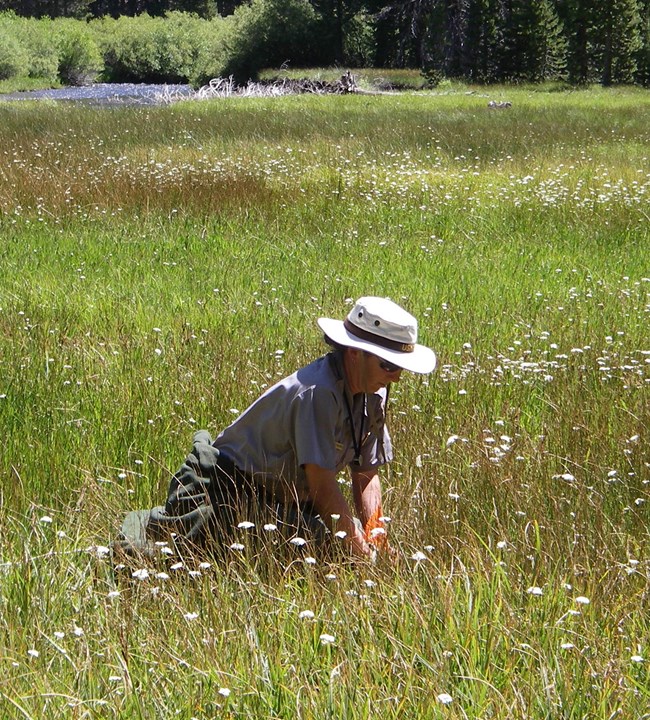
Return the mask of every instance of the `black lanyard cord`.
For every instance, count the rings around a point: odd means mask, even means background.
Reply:
[[[347,392],[344,391],[344,396],[346,404],[355,454],[355,456],[351,464],[355,466],[361,466],[361,447],[363,439],[364,427],[367,404],[367,396],[364,392],[364,398],[361,421],[358,440],[356,436],[352,408],[349,401]]]

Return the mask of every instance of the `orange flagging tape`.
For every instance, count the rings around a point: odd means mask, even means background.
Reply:
[[[388,540],[384,525],[382,509],[380,505],[371,516],[366,523],[364,530],[367,542],[379,549],[388,549]]]

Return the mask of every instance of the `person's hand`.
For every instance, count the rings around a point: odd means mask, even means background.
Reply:
[[[391,556],[393,553],[388,541],[387,533],[382,513],[381,507],[378,507],[371,517],[367,521],[364,530],[366,542],[378,552],[385,552]]]

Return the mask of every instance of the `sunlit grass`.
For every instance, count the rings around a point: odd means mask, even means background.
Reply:
[[[302,717],[535,718],[642,717],[648,710],[648,482],[650,265],[647,95],[633,91],[542,94],[531,89],[492,88],[489,92],[369,97],[237,99],[142,109],[95,109],[32,104],[0,106],[0,259],[0,422],[4,432],[0,455],[0,635],[3,651],[0,703],[4,717]],[[314,321],[319,315],[342,316],[352,298],[368,293],[392,296],[420,318],[422,341],[437,349],[440,365],[432,377],[406,377],[391,391],[390,424],[397,453],[384,485],[396,561],[373,566],[330,563],[315,547],[256,550],[252,532],[241,529],[241,549],[203,566],[165,557],[114,572],[105,552],[125,511],[159,503],[197,428],[217,432],[271,383],[325,350]],[[509,110],[487,109],[491,98],[512,100]]]

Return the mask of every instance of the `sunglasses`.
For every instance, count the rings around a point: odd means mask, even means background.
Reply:
[[[393,373],[397,371],[402,369],[401,367],[385,360],[379,358],[379,367],[384,371],[388,373]]]

